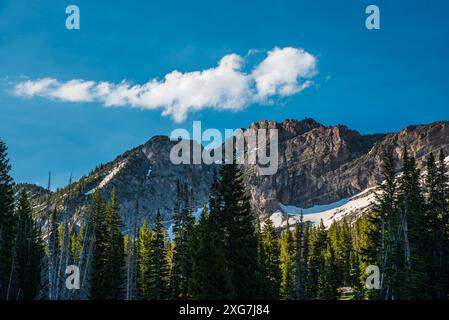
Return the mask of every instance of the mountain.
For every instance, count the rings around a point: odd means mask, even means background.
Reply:
[[[410,126],[397,133],[392,133],[369,135],[363,135],[342,125],[332,126],[323,126],[310,119],[301,121],[287,120],[281,123],[264,121],[253,124],[253,126],[270,128],[275,127],[280,129],[279,150],[279,170],[274,176],[256,176],[253,168],[246,168],[249,172],[247,181],[253,202],[260,213],[272,212],[280,207],[280,204],[296,206],[306,208],[317,205],[328,204],[350,197],[376,185],[380,180],[380,166],[385,148],[392,146],[396,160],[401,160],[404,146],[407,146],[411,154],[417,158],[418,166],[422,166],[426,155],[441,148],[448,154],[449,148],[449,122],[438,122],[427,125]],[[398,167],[401,161],[397,161]]]
[[[310,219],[314,213],[334,210],[340,206],[346,206],[343,215],[354,215],[351,205],[359,195],[365,195],[381,180],[380,169],[381,160],[386,147],[392,147],[396,160],[401,160],[403,147],[407,146],[411,154],[417,158],[418,166],[422,167],[425,156],[432,152],[442,149],[449,154],[449,122],[436,122],[431,124],[410,126],[396,133],[387,133],[364,135],[343,125],[325,126],[312,119],[299,120],[286,120],[282,122],[266,121],[257,121],[249,126],[254,129],[278,129],[279,143],[279,166],[276,174],[269,176],[260,175],[254,165],[243,165],[244,179],[255,211],[264,217],[276,213],[278,217],[285,217],[292,210],[298,212],[298,208],[309,209]],[[175,143],[165,136],[155,136],[142,145],[124,153],[109,163],[99,166],[86,176],[62,189],[40,197],[40,208],[45,208],[44,201],[49,197],[52,208],[57,206],[69,216],[73,216],[77,208],[85,208],[94,190],[98,187],[105,197],[115,186],[120,202],[120,207],[126,229],[134,216],[140,224],[146,217],[152,223],[157,209],[161,209],[166,225],[170,224],[172,213],[176,200],[176,188],[178,180],[194,188],[195,205],[198,209],[207,203],[210,185],[218,165],[173,165],[169,158],[171,148]],[[362,208],[355,205],[358,211]]]

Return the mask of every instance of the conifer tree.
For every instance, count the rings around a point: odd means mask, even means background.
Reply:
[[[439,224],[439,231],[441,242],[440,246],[441,250],[439,253],[438,267],[441,267],[437,280],[440,284],[438,287],[438,291],[436,295],[433,296],[438,299],[447,299],[449,295],[449,278],[447,275],[449,268],[449,209],[448,211],[449,195],[448,174],[444,151],[441,148],[439,155],[437,170],[436,186],[437,192],[437,202],[434,204],[440,208],[434,210],[438,210]]]
[[[146,300],[151,299],[151,269],[150,271],[151,263],[151,233],[148,224],[147,220],[145,219],[143,224],[139,230],[138,235],[137,245],[138,255],[137,262],[138,266],[137,267],[138,273],[137,277],[138,291],[138,295],[139,299]]]
[[[400,217],[397,202],[397,184],[393,152],[390,148],[385,151],[382,163],[381,172],[383,180],[378,185],[379,192],[376,195],[376,201],[373,210],[367,215],[367,219],[363,227],[366,232],[366,241],[360,246],[361,260],[364,266],[377,265],[380,269],[380,291],[372,290],[369,293],[371,298],[379,298],[390,299],[393,291],[393,281],[396,277],[398,262],[396,258],[401,255],[398,235],[396,230],[398,230],[400,223]]]
[[[47,278],[45,282],[48,290],[48,296],[49,300],[54,300],[58,299],[58,281],[59,259],[58,259],[60,250],[59,239],[58,225],[57,218],[57,210],[58,204],[56,204],[50,215],[48,225],[48,232],[47,255],[47,265],[46,263],[47,271],[46,276]]]
[[[242,179],[242,174],[236,163],[222,165],[220,168],[220,176],[219,185],[220,201],[219,218],[222,222],[225,238],[226,258],[232,289],[232,298],[237,299],[253,299],[261,296],[262,288],[262,279],[257,250],[258,245],[255,230],[254,220],[248,196],[247,197]]]
[[[170,274],[170,297],[173,299],[186,299],[190,297],[189,287],[190,285],[192,269],[192,253],[193,233],[195,220],[193,215],[194,211],[194,206],[192,192],[189,192],[187,185],[183,184],[178,181],[177,190],[178,197],[177,202],[177,206],[175,207],[173,221],[172,266]]]
[[[349,275],[350,277],[350,283],[354,293],[353,294],[353,300],[363,300],[364,298],[364,288],[362,284],[361,264],[359,257],[356,251],[354,249],[351,254],[351,270]]]
[[[27,193],[22,188],[19,194],[18,204],[16,212],[17,220],[17,230],[15,250],[15,255],[14,278],[17,282],[13,285],[15,293],[14,298],[17,299],[31,300],[35,298],[39,289],[41,260],[43,253],[42,247],[40,243],[39,234],[32,217],[31,205]]]
[[[14,200],[13,187],[13,180],[9,174],[11,168],[8,157],[6,145],[0,140],[0,299],[7,299],[8,291],[10,287],[10,281],[11,269],[13,262],[13,254],[15,234]]]
[[[282,234],[280,244],[280,255],[281,281],[280,294],[282,299],[293,299],[295,295],[294,292],[294,268],[295,264],[294,252],[295,250],[293,236],[289,226],[288,221],[286,227]]]
[[[347,286],[351,284],[351,263],[352,265],[351,257],[353,250],[353,243],[351,233],[351,228],[347,220],[343,219],[340,226],[340,234],[338,238],[337,249],[336,254],[338,266],[340,270],[341,274],[341,279],[340,285]]]
[[[310,228],[309,224],[304,223],[303,228],[304,232],[302,241],[301,268],[301,272],[299,280],[299,284],[300,294],[296,299],[308,299],[309,297],[307,289],[308,278],[309,274],[309,246],[310,240],[309,238]]]
[[[301,300],[303,295],[301,288],[303,267],[302,254],[303,249],[302,245],[303,237],[303,214],[301,210],[300,221],[295,224],[294,234],[295,244],[295,269],[294,267],[295,273],[294,281],[295,291],[295,299]]]
[[[190,284],[190,289],[193,299],[209,299],[211,298],[208,286],[210,281],[209,272],[212,271],[209,263],[209,259],[212,255],[213,248],[210,247],[209,216],[206,206],[204,207],[199,220],[194,229],[194,241],[192,245],[193,260],[192,271],[192,280]]]
[[[150,252],[150,264],[149,269],[150,273],[149,282],[150,287],[149,289],[151,298],[155,300],[162,300],[167,298],[168,288],[168,270],[166,250],[166,243],[167,237],[165,229],[162,223],[162,219],[159,209],[156,215],[155,225],[152,232]]]
[[[428,291],[426,287],[428,281],[425,264],[426,248],[426,239],[421,238],[426,236],[426,226],[424,200],[422,194],[420,179],[420,173],[416,166],[415,159],[408,156],[406,147],[404,151],[402,175],[400,181],[399,195],[400,227],[397,238],[401,240],[399,243],[402,247],[396,258],[398,271],[392,285],[397,289],[393,293],[393,298],[399,299],[428,298]],[[399,256],[402,250],[403,257]]]
[[[314,299],[318,298],[320,293],[319,289],[320,283],[320,274],[325,266],[325,251],[327,247],[327,233],[323,222],[321,219],[320,225],[312,230],[310,237],[311,245],[309,265],[309,270],[307,288],[307,294],[310,299]]]
[[[110,298],[115,300],[123,298],[124,294],[125,268],[124,247],[123,237],[121,232],[122,226],[118,204],[116,190],[114,187],[111,192],[111,201],[108,205],[106,211],[106,215],[107,231],[109,239],[108,240],[108,272],[110,280],[109,286],[110,294]]]
[[[265,286],[265,292],[264,297],[268,299],[278,299],[280,292],[281,275],[280,264],[280,248],[279,237],[270,218],[266,218],[264,221],[264,225],[261,234],[262,251],[261,258],[262,273]]]
[[[126,293],[125,300],[134,300],[138,298],[137,280],[138,274],[138,246],[137,242],[138,238],[137,223],[137,218],[139,214],[139,204],[137,200],[135,202],[135,207],[134,216],[128,220],[128,232],[124,240],[124,250],[126,254]]]
[[[73,227],[71,231],[70,240],[71,246],[70,251],[71,249],[71,259],[70,263],[73,264],[77,264],[79,259],[80,254],[80,250],[78,238],[75,228]]]
[[[231,297],[231,281],[228,269],[226,258],[225,235],[219,200],[221,196],[219,192],[219,186],[215,177],[211,187],[209,202],[210,214],[205,207],[203,209],[200,220],[195,228],[195,240],[193,244],[193,261],[191,286],[192,296],[195,299],[226,299]]]
[[[317,289],[317,299],[324,300],[334,300],[338,299],[339,295],[338,288],[338,278],[336,275],[338,271],[337,263],[333,247],[329,241],[325,250],[321,252],[321,256],[319,260],[318,274]]]
[[[90,298],[93,300],[100,300],[111,299],[110,284],[110,277],[108,260],[109,256],[109,244],[108,229],[106,215],[106,209],[99,190],[98,189],[94,192],[91,209],[91,220],[90,224],[92,227],[94,242],[92,262],[91,279],[90,283],[91,287]]]

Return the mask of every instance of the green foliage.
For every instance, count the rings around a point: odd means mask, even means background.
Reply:
[[[138,291],[138,298],[146,300],[151,298],[151,283],[150,279],[151,275],[150,267],[151,251],[151,235],[147,220],[145,219],[143,224],[139,230],[138,234],[137,245],[138,254],[137,261],[138,277],[137,275]]]
[[[110,299],[110,300],[123,298],[124,282],[124,247],[123,238],[121,234],[121,228],[122,224],[120,219],[117,198],[114,188],[111,193],[111,202],[107,204],[103,202],[99,189],[94,192],[91,208],[91,218],[90,225],[92,226],[94,243],[93,250],[91,277],[91,299],[98,300]]]
[[[124,275],[125,265],[124,244],[124,240],[121,232],[122,226],[118,204],[117,195],[114,187],[111,192],[111,200],[106,209],[106,220],[108,236],[109,237],[108,242],[108,268],[110,297],[112,299],[119,299],[123,298],[124,292]]]
[[[10,280],[11,270],[13,263],[14,244],[16,231],[16,225],[15,223],[14,208],[13,180],[9,174],[11,168],[8,157],[6,145],[0,140],[0,299],[9,299]]]
[[[194,209],[193,192],[191,189],[190,193],[186,184],[181,184],[178,180],[177,191],[177,205],[174,211],[173,222],[172,263],[170,277],[170,295],[171,299],[186,299],[192,297],[189,291],[190,283],[192,280],[192,258],[193,254],[192,250],[194,226],[195,220],[193,214]]]
[[[168,292],[168,285],[169,281],[168,276],[169,268],[167,262],[167,256],[166,247],[167,235],[163,225],[160,212],[158,211],[156,215],[156,219],[154,228],[152,232],[150,248],[149,282],[150,298],[156,300],[162,300],[167,298]]]
[[[216,212],[218,220],[221,225],[224,237],[226,262],[231,284],[232,293],[230,297],[236,299],[253,299],[261,296],[263,291],[262,278],[258,257],[258,242],[255,230],[254,217],[251,208],[248,196],[246,194],[241,172],[237,165],[234,163],[220,166],[220,177],[217,198],[221,201],[217,212]]]
[[[32,300],[36,297],[39,287],[41,261],[43,254],[43,248],[40,243],[40,236],[32,217],[31,205],[26,191],[22,189],[19,195],[18,205],[16,210],[17,224],[17,230],[15,243],[14,266],[13,270],[14,278],[14,282],[12,286],[14,293],[11,295],[16,299]]]
[[[290,300],[294,298],[295,294],[294,276],[295,260],[295,245],[292,233],[289,225],[287,221],[287,225],[285,229],[282,234],[280,242],[280,266],[282,274],[281,278],[280,295],[282,299]]]
[[[264,225],[261,235],[261,246],[260,261],[262,269],[263,281],[265,285],[265,289],[264,298],[271,299],[275,299],[279,298],[281,281],[281,269],[283,265],[281,262],[281,258],[279,236],[277,232],[273,226],[272,222],[269,218],[265,218]],[[291,283],[291,275],[289,275],[290,279],[287,278],[285,282],[289,281]],[[283,264],[287,267],[286,263]]]

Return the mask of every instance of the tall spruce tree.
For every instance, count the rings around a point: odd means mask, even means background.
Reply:
[[[107,221],[106,208],[101,196],[99,189],[94,192],[91,208],[91,220],[90,224],[92,227],[94,241],[92,262],[91,279],[90,283],[91,287],[90,298],[93,300],[102,300],[111,299],[109,264],[109,241]]]
[[[364,287],[362,284],[361,264],[359,256],[355,250],[354,249],[351,253],[351,263],[350,280],[350,284],[353,289],[353,300],[363,300],[365,295],[364,292]]]
[[[377,298],[391,299],[394,289],[393,281],[397,276],[398,264],[397,257],[401,255],[400,251],[399,236],[397,232],[400,224],[400,217],[397,202],[397,186],[395,166],[393,152],[392,148],[388,148],[384,153],[381,168],[382,180],[378,185],[379,192],[375,194],[376,199],[373,210],[367,216],[366,224],[364,227],[366,231],[366,241],[360,246],[361,260],[364,266],[377,265],[380,269],[380,290],[372,290],[368,293],[371,299]]]
[[[303,242],[302,244],[303,238],[304,229],[303,216],[302,210],[300,216],[300,221],[295,224],[294,234],[295,242],[295,269],[294,267],[295,273],[294,281],[295,289],[295,298],[299,300],[303,299],[302,283],[303,263],[302,257],[303,247]]]
[[[225,235],[221,209],[221,195],[218,182],[215,176],[212,184],[209,201],[209,215],[205,207],[202,212],[200,220],[195,229],[195,241],[193,247],[193,260],[191,288],[193,299],[226,299],[231,297],[231,280],[226,258]]]
[[[39,288],[41,259],[43,254],[43,249],[40,242],[39,233],[32,217],[32,211],[30,201],[25,190],[21,188],[19,195],[18,204],[16,212],[17,222],[17,229],[15,251],[14,279],[17,281],[14,285],[14,298],[18,299],[30,300],[35,299]]]
[[[261,234],[261,263],[263,279],[265,286],[264,298],[271,299],[279,299],[281,279],[280,260],[280,246],[278,234],[272,223],[271,219],[267,218],[264,221],[264,225]]]
[[[193,299],[211,299],[212,292],[210,292],[209,284],[212,279],[209,276],[209,272],[213,271],[209,261],[212,256],[213,249],[210,245],[209,215],[206,207],[203,207],[200,218],[194,229],[194,241],[192,245],[193,262],[192,267],[192,279],[190,283],[190,289]]]
[[[309,271],[307,281],[307,294],[310,299],[317,299],[320,293],[319,289],[320,283],[320,274],[325,266],[325,253],[327,246],[327,232],[324,225],[323,221],[321,219],[319,226],[312,229],[310,236],[311,246],[310,250]]]
[[[116,190],[114,187],[111,192],[111,202],[107,205],[106,214],[107,232],[109,237],[108,242],[108,269],[110,298],[115,300],[124,298],[125,269],[124,240],[121,231],[122,227],[122,223],[119,210]]]
[[[194,225],[195,221],[194,215],[194,209],[193,192],[188,190],[187,184],[183,184],[178,181],[177,192],[177,205],[174,211],[172,252],[172,266],[170,274],[170,295],[171,299],[187,299],[191,297],[189,290],[192,270],[192,249]]]
[[[330,242],[328,241],[325,251],[321,251],[321,256],[319,260],[318,273],[317,290],[317,294],[316,298],[322,300],[335,300],[339,298],[339,294],[338,290],[339,284],[338,285],[339,280],[337,275],[338,271],[338,267],[335,255],[334,249]]]
[[[151,247],[151,232],[148,226],[148,221],[145,219],[143,224],[139,230],[138,234],[137,245],[137,276],[138,294],[138,298],[142,300],[149,300],[151,297]]]
[[[286,227],[282,234],[280,241],[280,257],[281,279],[280,294],[281,298],[287,300],[294,299],[295,295],[294,276],[295,258],[294,251],[295,253],[294,241],[292,233],[288,221]]]
[[[149,283],[150,287],[150,295],[153,300],[162,300],[167,298],[168,290],[168,273],[169,271],[167,262],[166,245],[167,238],[166,231],[163,225],[160,211],[158,210],[156,217],[151,239],[150,260],[150,265],[149,269],[150,273]]]
[[[300,295],[297,296],[297,299],[304,299],[304,300],[309,298],[307,287],[309,272],[309,248],[310,238],[309,240],[310,227],[308,223],[304,223],[303,228],[304,231],[302,243],[301,266],[301,271],[299,281],[299,290]]]
[[[14,205],[13,180],[9,174],[11,168],[8,157],[6,145],[0,140],[0,299],[8,299],[8,289],[10,289],[10,282],[11,270],[13,263],[14,243],[16,230],[15,229]]]
[[[449,188],[448,181],[449,181],[445,155],[443,150],[440,150],[437,168],[436,188],[437,190],[437,202],[434,204],[440,208],[436,209],[439,214],[439,231],[441,242],[440,246],[441,250],[439,253],[438,266],[441,268],[438,276],[440,283],[438,287],[438,291],[435,297],[439,299],[448,299],[449,295],[449,276],[447,276],[449,269],[449,205],[448,207],[449,199]]]
[[[399,198],[400,222],[400,228],[396,238],[401,240],[399,243],[402,247],[398,254],[403,253],[403,257],[397,256],[398,266],[397,264],[398,271],[393,283],[396,289],[393,298],[400,299],[408,299],[429,298],[427,285],[428,281],[425,258],[427,253],[426,242],[426,219],[423,195],[422,195],[420,171],[416,167],[415,159],[408,156],[406,147],[404,151],[402,175],[400,179]]]

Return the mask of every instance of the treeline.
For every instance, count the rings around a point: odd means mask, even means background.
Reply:
[[[0,140],[0,299],[5,300],[34,299],[38,290],[39,286],[41,267],[41,260],[44,254],[41,242],[40,230],[36,226],[33,220],[31,204],[25,192],[21,191],[16,205],[14,200],[13,181],[9,175],[10,167],[5,144]]]
[[[387,151],[382,166],[383,183],[379,185],[379,191],[373,212],[362,219],[358,223],[363,235],[358,245],[361,255],[362,266],[377,265],[380,270],[380,290],[370,291],[369,298],[392,300],[403,299],[447,299],[449,292],[449,220],[448,203],[449,197],[448,178],[444,152],[440,152],[437,161],[432,153],[427,156],[425,172],[420,172],[416,165],[415,159],[409,155],[405,146],[402,158],[402,169],[399,175],[395,170],[395,164],[392,151]]]
[[[326,229],[322,221],[316,226],[302,220],[294,225],[287,224],[283,230],[276,229],[269,218],[261,221],[254,215],[237,165],[224,165],[220,167],[211,187],[209,202],[197,218],[193,187],[178,182],[176,205],[173,214],[172,227],[168,235],[161,213],[157,212],[153,221],[146,221],[138,228],[136,220],[128,221],[126,227],[121,220],[117,196],[114,188],[106,202],[98,189],[94,194],[87,209],[79,210],[74,217],[67,217],[60,206],[48,207],[47,225],[39,226],[32,218],[32,208],[25,191],[21,191],[15,205],[5,145],[0,143],[0,299],[131,299],[283,299],[288,300],[323,299],[447,299],[449,291],[449,241],[448,176],[443,152],[436,161],[433,154],[428,154],[426,171],[422,173],[417,169],[414,158],[404,151],[401,171],[396,171],[392,151],[385,152],[382,168],[383,181],[379,185],[373,210],[355,221],[342,220]],[[379,288],[370,290],[366,287],[368,265],[379,269]],[[68,288],[66,268],[72,265],[78,266],[79,289]],[[136,202],[134,217],[140,211]],[[43,237],[39,230],[46,230]]]

